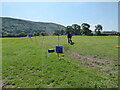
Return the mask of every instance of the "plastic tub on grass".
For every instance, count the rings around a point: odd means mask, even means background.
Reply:
[[[59,53],[63,53],[63,47],[61,46],[56,46],[56,52]]]
[[[48,52],[51,53],[55,51],[54,49],[49,49]]]

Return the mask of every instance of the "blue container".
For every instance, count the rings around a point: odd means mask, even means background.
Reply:
[[[61,46],[56,46],[56,52],[59,53],[63,53],[63,47]]]
[[[55,51],[54,49],[49,49],[48,52],[51,53]]]

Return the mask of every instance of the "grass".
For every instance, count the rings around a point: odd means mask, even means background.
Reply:
[[[69,57],[69,56],[65,51],[66,50],[70,50],[74,52],[76,52],[83,55],[90,55],[95,56],[95,55],[100,58],[107,58],[112,61],[117,61],[117,48],[114,47],[117,45],[117,38],[113,36],[111,38],[110,36],[104,37],[100,37],[80,36],[75,36],[74,35],[73,40],[76,44],[72,45],[67,44],[67,40],[66,36],[60,36],[60,45],[64,47],[64,51],[65,53],[64,54],[60,54],[59,59],[55,52],[53,53],[48,53],[47,50],[53,48],[58,45],[57,39],[58,40],[57,36],[45,36],[43,37],[38,37],[26,38],[28,37],[22,38],[3,38],[2,41],[3,46],[2,47],[2,61],[3,79],[7,78],[9,80],[7,81],[9,85],[8,85],[4,87],[23,88],[96,88],[101,87],[99,88],[113,87],[117,87],[117,75],[109,75],[105,76],[104,74],[100,72],[96,69],[91,68],[81,64]]]
[[[2,81],[2,40],[0,38],[0,80],[1,81]],[[3,85],[0,83],[0,87]]]
[[[89,55],[96,56],[100,58],[106,58],[106,57],[111,60],[118,61],[118,49],[114,47],[118,45],[118,38],[114,36],[102,36],[104,37],[98,36],[91,36],[93,37],[89,36],[80,36],[82,37],[78,36],[74,36],[76,37],[73,37],[73,41],[75,42],[74,48],[73,46],[69,46],[69,49],[75,52],[79,53],[83,55]],[[68,47],[68,45],[65,46]]]

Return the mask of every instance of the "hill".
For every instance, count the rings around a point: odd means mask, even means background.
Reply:
[[[25,34],[32,33],[47,32],[54,32],[56,30],[60,30],[65,29],[65,26],[54,23],[50,23],[40,22],[27,21],[27,20],[18,19],[6,17],[0,17],[0,18],[2,21],[2,33],[10,33],[14,34],[25,33]]]

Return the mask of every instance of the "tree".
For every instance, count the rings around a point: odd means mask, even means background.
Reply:
[[[74,31],[75,36],[76,35],[80,35],[80,29],[81,29],[80,25],[74,24],[73,23],[72,27]]]
[[[65,33],[66,32],[62,29],[60,32],[61,35],[64,35]]]
[[[101,32],[103,28],[101,24],[100,26],[99,24],[95,26],[95,31],[96,35],[100,35],[101,34],[100,30]]]
[[[90,25],[86,23],[82,23],[81,26],[82,27],[81,34],[84,35],[90,35],[92,31],[90,29],[89,31]]]
[[[34,36],[39,36],[40,34],[41,33],[38,32],[34,33]]]
[[[18,37],[23,37],[28,36],[23,32],[20,33],[15,35]]]
[[[75,33],[74,32],[74,31],[72,27],[73,26],[67,26],[66,29],[66,33],[69,32]]]
[[[48,36],[48,33],[46,32],[41,32],[41,35],[44,36]]]
[[[54,35],[60,35],[62,33],[58,30],[55,30],[53,34]]]

